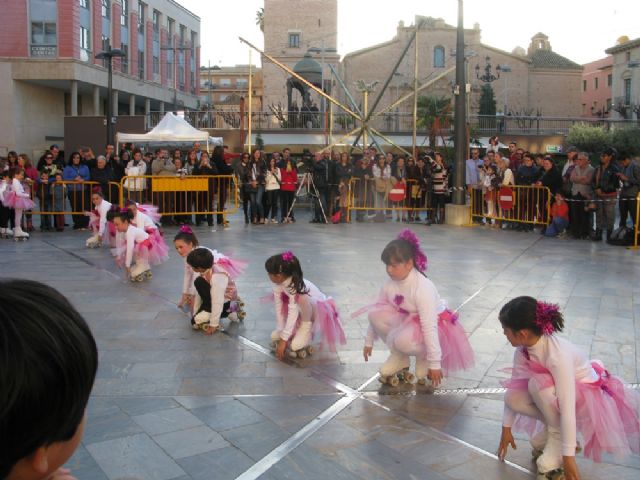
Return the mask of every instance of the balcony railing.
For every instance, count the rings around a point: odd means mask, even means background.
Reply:
[[[575,117],[571,118],[519,116],[482,116],[474,115],[469,118],[471,132],[482,137],[498,134],[527,135],[566,135],[574,124],[583,124],[610,129],[640,125],[639,121]],[[252,113],[252,130],[257,131],[276,131],[286,129],[305,131],[329,131],[329,114],[320,112],[272,112],[258,111]],[[184,111],[184,118],[193,126],[200,129],[236,129],[248,127],[248,113],[237,110],[210,110],[208,111]],[[383,133],[411,134],[413,127],[413,118],[411,112],[396,112],[373,117],[368,125]],[[332,130],[337,133],[350,131],[362,124],[347,114],[334,114],[332,120]],[[438,135],[453,135],[453,117],[446,117],[440,124]],[[160,120],[164,114],[160,112],[150,112],[148,121],[149,128],[153,128]],[[418,131],[424,133],[426,127],[418,127]]]

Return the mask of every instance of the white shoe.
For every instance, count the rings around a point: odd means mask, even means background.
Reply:
[[[560,432],[557,428],[548,427],[547,440],[541,455],[537,458],[536,463],[539,474],[543,474],[563,467],[562,446]]]
[[[196,324],[197,325],[201,325],[209,322],[211,316],[210,312],[202,311],[201,311],[194,316],[194,320]]]
[[[410,363],[409,356],[405,354],[395,351],[391,351],[390,355],[383,365],[380,368],[380,375],[384,377],[390,376],[404,369],[409,367]]]
[[[14,238],[29,238],[30,236],[28,233],[24,232],[20,226],[16,226],[15,231],[14,229],[13,234]]]
[[[8,236],[12,236],[14,233],[13,229],[9,228],[6,228],[5,230],[5,234]]]
[[[232,312],[228,314],[228,318],[230,321],[237,322],[238,320],[238,316],[236,312]]]

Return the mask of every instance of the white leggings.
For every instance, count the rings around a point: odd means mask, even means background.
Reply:
[[[558,410],[555,406],[557,402],[555,387],[549,387],[542,389],[535,378],[531,378],[528,383],[528,392],[511,390],[507,391],[505,398],[506,405],[513,411],[519,414],[534,418],[544,423],[549,427],[556,428],[560,428],[560,414]]]
[[[298,300],[298,307],[300,314],[300,324],[292,339],[290,339],[290,349],[296,351],[308,346],[311,342],[315,304],[311,300],[309,295],[299,295]],[[277,329],[272,332],[271,337],[272,341],[276,341],[280,339],[281,330]]]

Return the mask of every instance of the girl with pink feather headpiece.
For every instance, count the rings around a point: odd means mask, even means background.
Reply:
[[[390,356],[380,368],[380,380],[394,387],[401,381],[412,383],[414,376],[409,371],[411,355],[416,358],[416,375],[419,384],[425,384],[428,377],[433,386],[438,386],[445,375],[457,370],[471,368],[474,363],[474,355],[463,328],[458,321],[458,314],[448,309],[445,301],[441,299],[435,286],[425,275],[427,259],[415,234],[410,229],[405,229],[383,249],[381,257],[390,278],[381,289],[377,302],[363,308],[352,315],[356,316],[368,311],[369,327],[363,351],[365,362],[372,355],[374,341],[379,338],[386,342],[390,350]]]

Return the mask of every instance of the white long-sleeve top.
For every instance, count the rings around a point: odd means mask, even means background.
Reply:
[[[103,199],[99,205],[95,208],[98,214],[99,218],[99,228],[98,233],[101,237],[105,237],[106,231],[107,218],[107,214],[110,210],[112,206],[111,203]]]
[[[4,194],[8,187],[8,183],[4,180],[0,180],[0,202],[4,202]]]
[[[280,338],[286,341],[290,339],[300,312],[298,305],[298,295],[291,290],[291,276],[281,283],[273,285],[273,292],[275,305],[277,324],[277,329],[280,333]],[[326,296],[319,290],[317,286],[304,278],[304,284],[309,291],[306,295],[318,300],[325,300]],[[288,313],[285,319],[282,312],[283,302],[287,302],[288,308]]]
[[[503,171],[503,176],[502,185],[507,186],[513,185],[515,184],[514,180],[514,176],[512,171],[510,168],[506,168],[504,172]]]
[[[199,275],[198,273],[194,272],[191,266],[187,262],[185,256],[182,293],[187,294],[195,295],[196,291],[194,285],[194,281]],[[216,250],[212,250],[207,247],[199,246],[198,248],[203,248],[207,249],[211,251],[214,257],[214,264],[221,258],[225,256]]]
[[[149,234],[147,234],[144,230],[139,228],[130,224],[125,234],[126,251],[125,262],[125,266],[130,269],[133,258],[133,255],[135,244],[143,242],[149,238]]]
[[[440,297],[434,284],[414,268],[404,280],[398,281],[389,279],[382,288],[379,295],[379,300],[395,305],[396,296],[402,296],[403,300],[399,307],[407,311],[409,315],[418,314],[422,331],[424,344],[426,348],[428,369],[440,369],[442,354],[440,346],[437,326],[438,316],[445,306],[444,302]],[[365,342],[365,346],[372,346],[376,336],[372,326],[370,325]]]
[[[149,228],[156,229],[157,227],[151,218],[147,215],[139,210],[138,209],[136,215],[132,222],[135,226],[144,230]]]
[[[575,386],[576,382],[591,383],[597,381],[598,377],[585,353],[566,339],[554,336],[543,335],[535,345],[527,348],[530,359],[544,366],[551,374],[554,381],[560,414],[562,448],[564,456],[574,456],[576,445],[576,395]],[[503,426],[509,427],[513,425],[516,414],[505,404],[503,416]],[[527,358],[521,353],[521,348],[516,349],[514,356],[514,368],[524,363]]]
[[[15,192],[16,196],[22,197],[25,198],[30,198],[30,194],[26,193],[19,179],[13,178],[12,181],[12,190]]]

